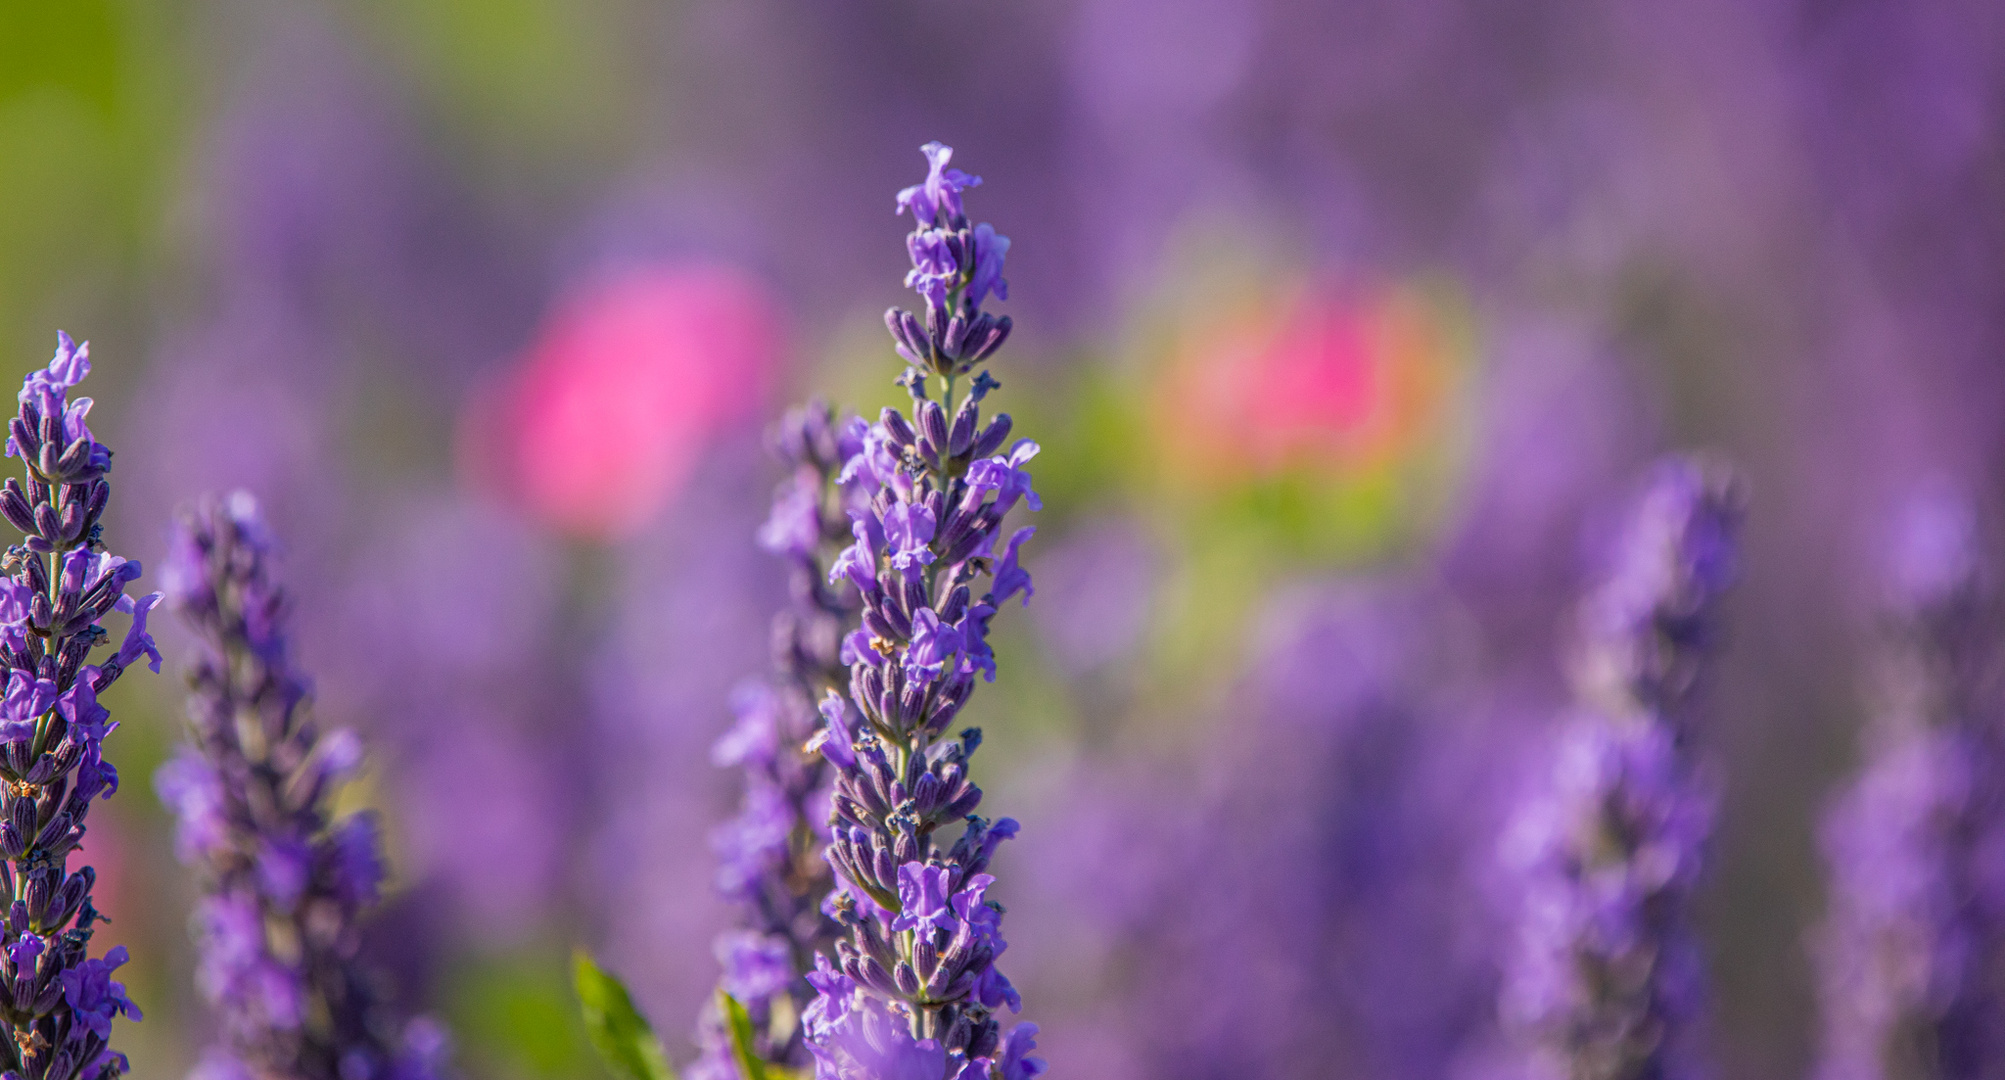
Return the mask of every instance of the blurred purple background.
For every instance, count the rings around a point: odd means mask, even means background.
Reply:
[[[221,485],[253,489],[284,536],[320,712],[369,735],[374,765],[349,798],[386,810],[394,878],[376,943],[404,995],[452,1023],[470,1077],[596,1075],[565,986],[565,953],[583,941],[629,981],[678,1056],[715,972],[708,830],[729,812],[733,779],[708,763],[733,683],[762,669],[783,569],[749,542],[775,478],[758,436],[784,403],[816,389],[870,411],[896,393],[879,314],[900,295],[902,227],[891,202],[936,137],[985,180],[977,214],[1011,236],[1013,338],[998,399],[1042,445],[1038,601],[1000,624],[1005,676],[979,706],[990,807],[1027,825],[997,870],[1013,928],[1009,968],[1059,1077],[1456,1077],[1475,1067],[1494,1023],[1494,935],[1483,899],[1497,808],[1565,697],[1555,646],[1622,492],[1655,452],[1699,445],[1735,460],[1750,481],[1749,552],[1699,738],[1726,785],[1722,830],[1702,903],[1723,1077],[1799,1075],[1816,1031],[1806,934],[1824,905],[1814,822],[1856,756],[1861,665],[1890,509],[1919,488],[1956,490],[1995,513],[2005,414],[2005,8],[1977,2],[1745,2],[1102,0],[977,5],[960,0],[435,0],[285,5],[74,0],[0,6],[0,338],[18,371],[45,363],[58,327],[94,341],[103,438],[118,451],[117,549],[157,559],[172,508]],[[187,891],[145,778],[178,736],[178,675],[118,686],[128,790],[93,827],[91,854],[147,1020],[123,1036],[141,1074],[182,1071],[204,1028],[188,990]]]

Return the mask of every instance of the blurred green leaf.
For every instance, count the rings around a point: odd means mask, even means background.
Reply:
[[[720,1013],[724,1018],[730,1038],[734,1058],[744,1080],[768,1080],[767,1064],[753,1051],[753,1034],[750,1016],[743,1005],[723,990],[718,989],[717,1000]]]
[[[576,1000],[564,950],[540,943],[504,953],[463,954],[448,975],[439,995],[466,1056],[468,1074],[505,1080],[577,1080],[582,1076],[603,1077],[612,1075],[599,1065]]]
[[[675,1076],[660,1043],[646,1020],[639,1014],[627,989],[619,980],[596,965],[584,949],[574,951],[575,987],[591,1042],[614,1072],[625,1080],[674,1080]]]
[[[753,1026],[749,1013],[742,1004],[720,988],[717,992],[717,1003],[720,1014],[724,1017],[731,1042],[733,1057],[744,1080],[809,1080],[813,1070],[789,1068],[767,1062],[753,1051]]]
[[[0,4],[0,101],[56,87],[89,101],[99,114],[108,116],[117,108],[116,95],[121,34],[119,5],[110,0],[81,0],[62,4]]]

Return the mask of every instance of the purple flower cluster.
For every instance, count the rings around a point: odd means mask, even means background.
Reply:
[[[365,812],[335,822],[329,808],[333,792],[363,757],[360,741],[349,731],[323,732],[308,716],[309,686],[293,665],[286,635],[289,599],[273,577],[274,543],[253,499],[240,492],[206,501],[179,523],[166,577],[173,602],[202,645],[190,673],[190,744],[159,771],[156,787],[178,817],[177,854],[205,872],[205,894],[195,916],[202,992],[221,1013],[223,1039],[196,1071],[205,1080],[424,1080],[446,1073],[444,1033],[427,1019],[398,1023],[383,1000],[374,974],[358,961],[360,912],[375,901],[383,870],[375,821]]]
[[[1877,707],[1867,733],[1868,759],[1861,774],[1832,807],[1824,824],[1823,843],[1832,878],[1828,913],[1817,939],[1824,1019],[1818,1080],[1979,1077],[1989,1074],[2005,1047],[2005,1018],[1994,973],[2005,952],[2005,791],[1996,778],[2005,759],[1983,686],[1997,658],[1995,603],[1983,574],[1969,505],[1941,498],[1916,502],[1900,517]]]
[[[108,1080],[128,1070],[126,1058],[108,1048],[111,1022],[116,1015],[141,1016],[110,973],[128,958],[122,946],[98,960],[87,957],[97,913],[90,900],[96,872],[88,866],[69,874],[66,859],[84,837],[90,802],[117,790],[117,771],[101,757],[103,740],[116,726],[96,698],[143,654],[156,672],[160,657],[146,628],[147,614],[161,598],[157,592],[135,602],[123,589],[141,574],[141,565],[104,552],[99,521],[108,502],[111,451],[93,438],[86,422],[93,401],[68,395],[90,372],[88,346],[59,333],[59,347],[49,366],[26,377],[5,450],[26,465],[26,486],[9,477],[0,491],[0,511],[26,538],[7,550],[0,569],[0,661],[7,669],[0,725],[0,880],[10,904],[0,931],[0,1022],[9,1037],[0,1044],[0,1076],[8,1080]],[[109,636],[99,621],[114,610],[130,614],[132,623],[120,647],[99,666],[86,661]]]
[[[857,624],[857,595],[844,581],[831,582],[828,571],[851,530],[847,511],[865,508],[836,483],[843,464],[861,450],[860,423],[842,424],[828,405],[816,402],[787,414],[773,434],[773,450],[790,470],[775,492],[770,516],[757,535],[761,547],[788,562],[793,603],[773,621],[774,674],[771,679],[745,684],[732,697],[736,723],[712,748],[717,765],[743,767],[746,785],[740,812],[713,834],[720,892],[743,910],[744,924],[719,936],[715,946],[724,990],[746,1007],[756,1032],[752,1051],[773,1065],[806,1066],[809,1056],[798,1021],[811,993],[804,979],[817,952],[833,947],[833,926],[820,911],[833,877],[822,853],[828,838],[829,767],[824,756],[801,749],[820,724],[816,701],[847,683],[840,654],[843,639]],[[728,1080],[739,1075],[723,1019],[711,1009],[699,1032],[704,1054],[690,1073],[699,1080]]]
[[[980,180],[947,166],[952,150],[934,142],[923,148],[931,166],[927,180],[898,194],[899,208],[913,213],[911,286],[926,300],[926,322],[896,308],[886,316],[899,353],[910,365],[899,381],[913,397],[912,415],[890,408],[863,431],[838,480],[851,500],[854,543],[837,558],[830,580],[848,579],[862,595],[861,627],[841,644],[840,659],[849,669],[848,696],[832,690],[819,706],[827,722],[813,742],[835,767],[828,860],[837,882],[824,909],[842,926],[833,961],[821,954],[809,980],[819,994],[802,1016],[819,1080],[1026,1080],[1044,1072],[1044,1061],[1030,1056],[1037,1028],[1025,1022],[1004,1034],[995,1014],[1021,1002],[994,962],[1007,946],[1000,933],[1001,908],[985,896],[995,878],[984,872],[998,844],[1018,831],[1013,819],[989,822],[974,814],[982,793],[968,778],[968,760],[981,742],[978,729],[946,734],[982,675],[993,681],[997,667],[987,639],[991,619],[1004,603],[1033,589],[1017,558],[1031,527],[997,543],[1004,517],[1018,502],[1041,506],[1024,466],[1038,448],[1022,439],[1001,454],[1012,424],[1004,413],[983,424],[979,404],[999,384],[977,366],[999,347],[1011,324],[979,309],[987,295],[1006,296],[1001,270],[1007,241],[986,224],[970,227],[961,194]],[[950,847],[935,833],[956,821],[965,823]],[[973,371],[975,376],[957,403],[955,383]],[[939,401],[927,392],[936,375],[944,385]]]
[[[1713,796],[1694,772],[1684,712],[1715,617],[1716,602],[1732,579],[1742,495],[1732,478],[1684,458],[1659,465],[1626,526],[1611,575],[1584,602],[1573,675],[1579,707],[1565,719],[1551,773],[1509,828],[1504,855],[1523,891],[1501,1002],[1504,1021],[1523,1041],[1530,1076],[1592,1080],[1674,1080],[1702,1073],[1694,1046],[1704,987],[1699,951],[1688,924],[1688,908],[1712,821]]]

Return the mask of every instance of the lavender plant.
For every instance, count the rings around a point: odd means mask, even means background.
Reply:
[[[789,467],[758,537],[761,547],[788,562],[793,604],[773,621],[774,676],[743,686],[733,698],[736,723],[712,750],[716,764],[742,766],[746,784],[739,814],[712,836],[720,863],[716,886],[742,911],[742,924],[718,936],[715,950],[723,971],[720,987],[743,1007],[755,1035],[746,1050],[771,1065],[800,1068],[810,1063],[799,1020],[811,994],[804,978],[817,952],[833,947],[833,925],[820,911],[833,877],[822,853],[828,838],[829,767],[822,755],[801,749],[820,723],[815,703],[847,681],[839,650],[856,623],[858,597],[846,582],[829,580],[829,570],[851,526],[846,511],[864,512],[866,507],[835,483],[844,463],[861,450],[861,423],[840,423],[832,408],[818,401],[789,413],[773,433],[773,452]],[[726,1080],[740,1075],[726,1016],[713,1005],[698,1031],[703,1054],[689,1074],[699,1080]]]
[[[924,320],[896,307],[886,314],[896,350],[909,366],[899,380],[911,396],[912,414],[886,407],[838,478],[859,506],[852,514],[854,543],[839,555],[830,577],[853,582],[862,597],[861,627],[843,641],[838,658],[848,669],[848,694],[830,690],[819,706],[826,723],[812,741],[834,768],[828,860],[836,880],[825,909],[841,926],[833,959],[819,953],[810,982],[818,993],[802,1017],[818,1080],[1027,1080],[1046,1069],[1032,1051],[1036,1026],[1023,1022],[1004,1034],[996,1014],[1021,1008],[1018,995],[994,964],[1004,949],[1000,906],[985,897],[994,879],[985,871],[998,844],[1018,832],[1016,821],[975,816],[982,792],[968,778],[968,761],[982,739],[977,728],[947,735],[981,675],[993,680],[997,666],[986,636],[997,609],[1020,593],[1027,604],[1033,588],[1018,553],[1035,530],[1023,527],[998,544],[1003,518],[1020,502],[1041,506],[1023,466],[1039,449],[1026,439],[999,455],[1012,427],[1006,413],[982,423],[981,402],[998,384],[982,367],[1008,336],[1012,323],[980,308],[988,296],[1008,297],[1002,271],[1008,241],[986,223],[970,226],[961,195],[980,180],[950,166],[951,148],[931,142],[927,179],[898,193],[898,206],[916,219],[907,241],[914,266],[905,282],[925,300]],[[938,831],[957,822],[964,826],[950,845]]]
[[[1669,459],[1656,468],[1621,538],[1613,571],[1582,605],[1572,671],[1578,707],[1565,719],[1551,776],[1510,827],[1505,853],[1525,890],[1502,995],[1502,1018],[1521,1037],[1531,1075],[1579,1080],[1675,1080],[1704,1073],[1694,1046],[1704,987],[1699,955],[1687,917],[1711,825],[1713,796],[1693,765],[1688,720],[1691,690],[1712,637],[1717,601],[1733,577],[1742,497],[1731,477],[1687,459]]]
[[[111,1021],[121,1014],[138,1021],[140,1014],[110,975],[128,956],[122,945],[94,960],[87,953],[99,914],[92,905],[93,867],[67,872],[67,857],[81,846],[91,801],[115,793],[118,773],[102,755],[103,741],[116,726],[96,698],[143,654],[157,672],[160,658],[145,623],[160,594],[132,600],[123,589],[141,575],[141,564],[105,553],[100,520],[108,501],[111,450],[96,441],[85,423],[93,401],[68,395],[90,372],[89,348],[61,334],[50,365],[26,377],[9,431],[6,454],[23,459],[26,485],[10,477],[0,489],[0,511],[26,538],[6,551],[0,582],[0,660],[9,670],[0,716],[0,881],[10,903],[0,937],[9,961],[0,964],[0,1019],[9,1038],[0,1043],[0,1076],[10,1080],[108,1080],[128,1070],[126,1057],[109,1049]],[[86,662],[109,635],[98,621],[114,610],[131,614],[131,625],[118,650],[97,666]]]
[[[1828,911],[1816,939],[1824,1023],[1818,1080],[1951,1080],[1993,1075],[2005,1044],[2005,990],[1997,975],[2005,946],[2005,786],[1998,782],[2001,750],[1992,682],[1998,660],[1996,604],[1980,560],[1974,518],[1967,503],[1937,497],[1909,505],[1898,524],[1876,710],[1866,734],[1867,760],[1862,772],[1829,811],[1822,838],[1832,879]]]
[[[204,894],[195,917],[201,991],[221,1016],[221,1038],[195,1073],[204,1080],[422,1080],[446,1074],[444,1034],[428,1019],[398,1022],[373,972],[358,960],[361,912],[375,902],[383,870],[375,821],[366,811],[336,821],[330,806],[333,793],[363,757],[359,739],[345,729],[325,733],[309,716],[309,686],[293,662],[286,634],[290,602],[273,575],[274,542],[252,496],[239,492],[203,503],[179,522],[167,574],[172,601],[201,644],[190,673],[189,742],[159,773],[156,787],[178,817],[177,854],[204,872]]]

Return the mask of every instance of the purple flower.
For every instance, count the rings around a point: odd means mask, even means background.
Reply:
[[[737,814],[711,833],[711,846],[718,859],[716,879],[719,892],[727,898],[743,903],[757,903],[773,875],[784,871],[789,841],[801,814],[785,791],[769,783],[760,782],[749,785]]]
[[[993,1013],[1007,1007],[1012,1013],[1021,1012],[1021,998],[1007,978],[995,967],[991,965],[982,970],[976,977],[969,994],[970,999],[979,1003]]]
[[[827,725],[817,732],[809,744],[810,749],[820,749],[827,760],[841,768],[855,767],[855,756],[852,737],[847,720],[847,702],[837,691],[830,689],[818,707]]]
[[[20,938],[5,949],[15,966],[15,980],[32,979],[37,959],[45,950],[45,944],[42,938],[31,933],[23,933]]]
[[[37,591],[26,583],[10,577],[0,580],[0,619],[4,619],[11,623],[17,623],[27,620],[29,607]]]
[[[945,293],[960,269],[955,240],[952,233],[938,229],[922,229],[908,235],[908,251],[914,266],[905,279],[906,287],[918,290],[931,301],[944,302]]]
[[[40,717],[55,705],[58,694],[57,684],[53,680],[33,678],[26,672],[16,669],[9,673],[4,700],[0,702],[0,715],[4,715],[5,723],[0,725],[0,737],[10,741],[31,737]]]
[[[900,503],[884,516],[884,532],[890,547],[892,565],[911,574],[916,573],[919,567],[930,564],[936,559],[928,545],[935,535],[936,523],[932,510],[924,505]]]
[[[335,826],[332,835],[331,869],[335,895],[345,903],[357,907],[374,904],[379,898],[379,888],[386,874],[382,852],[383,846],[376,814],[364,811],[352,815]]]
[[[45,370],[30,374],[22,392],[23,400],[31,391],[38,394],[66,391],[81,383],[91,372],[88,342],[78,344],[65,332],[58,330],[58,350]]]
[[[101,1039],[109,1039],[111,1019],[120,1013],[135,1021],[142,1019],[140,1011],[126,996],[123,984],[110,979],[111,972],[129,960],[127,949],[117,945],[104,958],[87,960],[62,974],[63,995],[74,1016]]]
[[[969,834],[966,838],[970,849],[972,864],[986,866],[1002,842],[1016,837],[1020,830],[1020,825],[1014,818],[1004,817],[991,824],[984,824],[979,821],[971,822]]]
[[[141,566],[105,552],[100,521],[109,499],[110,450],[94,440],[86,423],[92,402],[68,394],[90,372],[88,347],[62,335],[50,365],[26,378],[9,431],[7,454],[23,460],[27,483],[10,478],[0,488],[0,515],[27,536],[0,561],[7,578],[0,599],[0,664],[7,668],[0,731],[0,847],[16,899],[0,938],[16,968],[9,1060],[20,1074],[46,1080],[117,1076],[125,1059],[108,1048],[111,1018],[140,1016],[108,973],[127,958],[121,947],[99,960],[86,955],[93,925],[100,917],[91,902],[94,868],[69,871],[68,858],[84,836],[90,804],[117,791],[117,771],[103,756],[103,742],[116,726],[97,698],[142,654],[159,663],[144,621],[158,594],[134,602],[123,590],[140,575]],[[120,649],[94,666],[90,655],[110,636],[99,621],[114,611],[132,613],[133,625]]]
[[[822,908],[839,925],[831,962],[824,947],[803,1024],[818,1080],[995,1080],[1005,1043],[995,1010],[1021,1006],[1017,993],[994,964],[1003,949],[999,909],[984,900],[993,878],[984,872],[997,843],[1016,832],[1013,820],[990,827],[974,814],[983,794],[968,778],[968,761],[982,739],[972,727],[951,739],[946,732],[976,687],[975,672],[996,675],[988,628],[1001,601],[1031,587],[1017,554],[1030,529],[1013,536],[1001,561],[992,557],[1002,519],[1021,499],[1041,505],[1022,466],[1038,449],[1020,440],[1006,457],[995,456],[1012,429],[1006,414],[982,423],[981,404],[998,383],[979,367],[1006,338],[1010,325],[976,308],[987,295],[1004,296],[1000,264],[1008,243],[985,224],[969,230],[958,193],[973,182],[944,171],[950,151],[932,143],[928,182],[900,194],[920,221],[907,243],[915,264],[908,282],[927,298],[925,320],[896,309],[886,315],[897,352],[912,365],[899,380],[913,400],[910,413],[886,408],[837,477],[854,508],[857,541],[836,575],[858,586],[861,624],[837,652],[847,670],[848,701],[831,699],[819,745],[834,768],[826,858],[838,886]],[[1005,1074],[1030,1077],[1043,1067],[1026,1062],[1027,1032]],[[941,825],[966,824],[950,849],[936,845]],[[898,574],[875,574],[880,537]],[[864,717],[853,739],[848,717],[851,703]],[[940,399],[930,397],[934,377],[942,380]]]
[[[77,344],[59,330],[57,352],[45,370],[30,373],[18,397],[22,410],[19,423],[10,425],[6,456],[20,456],[28,463],[32,475],[48,482],[62,484],[91,484],[110,467],[110,450],[94,441],[85,421],[94,402],[88,397],[67,401],[67,392],[89,374],[88,343]],[[30,549],[43,552],[52,551],[55,538],[23,525],[23,531],[30,533]]]
[[[881,668],[887,660],[873,644],[874,639],[870,631],[861,629],[844,636],[838,655],[840,662],[846,667],[861,663]]]
[[[986,1062],[976,1064],[957,1052],[950,1052],[934,1039],[918,1039],[909,1031],[909,1021],[902,1015],[868,998],[841,1010],[838,1022],[821,1021],[810,1044],[817,1060],[817,1080],[971,1080],[988,1075]]]
[[[376,827],[367,813],[335,821],[331,809],[335,788],[361,761],[360,741],[345,730],[324,733],[306,719],[307,682],[292,666],[284,628],[287,598],[272,576],[273,544],[254,500],[242,492],[206,501],[180,521],[174,551],[175,605],[201,646],[191,673],[189,744],[156,777],[156,787],[179,820],[178,856],[201,870],[206,895],[197,932],[204,995],[220,1015],[221,1038],[210,1058],[233,1061],[251,1074],[300,1076],[379,1075],[399,1061],[397,1076],[418,1080],[445,1074],[442,1058],[410,1051],[395,1034],[404,1029],[352,947],[362,909],[375,901],[382,871]],[[261,739],[244,741],[239,717],[261,717]]]
[[[1027,606],[1035,592],[1030,574],[1019,563],[1019,547],[1036,533],[1036,526],[1026,526],[1013,533],[1006,546],[1005,552],[995,570],[990,603],[998,608],[1020,590],[1023,594],[1022,606]]]
[[[732,728],[713,745],[711,757],[713,763],[723,768],[746,763],[761,764],[770,762],[778,750],[778,712],[785,706],[780,695],[764,683],[752,682],[740,686],[732,695],[731,706],[738,719]]]
[[[950,379],[969,372],[995,353],[1007,338],[1013,325],[1008,317],[998,318],[979,309],[990,295],[1007,300],[1007,283],[1001,274],[1010,242],[986,223],[969,227],[959,193],[980,180],[945,167],[952,150],[931,142],[923,148],[932,167],[926,182],[900,192],[899,207],[912,209],[916,226],[906,239],[913,265],[904,282],[924,299],[924,319],[893,307],[885,315],[896,353],[912,366],[900,382],[920,397],[926,375],[937,374]],[[872,468],[883,482],[886,464],[873,459]],[[932,446],[935,457],[948,447]]]
[[[722,984],[729,994],[741,1001],[763,1001],[785,991],[799,973],[795,971],[791,945],[785,938],[738,929],[721,935],[715,943],[716,956],[723,969]]]
[[[1024,438],[1015,444],[1007,457],[999,456],[972,464],[969,470],[969,485],[972,491],[993,490],[997,495],[997,507],[1005,514],[1020,499],[1025,499],[1032,510],[1042,510],[1041,500],[1031,486],[1031,476],[1021,466],[1039,453],[1038,444]]]
[[[820,1041],[843,1026],[852,1007],[857,986],[855,980],[832,966],[826,956],[818,953],[815,958],[815,969],[804,976],[817,995],[803,1015],[803,1021],[812,1040]]]
[[[1574,676],[1583,694],[1617,710],[1647,708],[1678,699],[1689,686],[1712,629],[1712,604],[1733,578],[1736,559],[1735,535],[1741,511],[1740,497],[1699,463],[1685,457],[1660,461],[1634,508],[1605,584],[1583,603],[1580,616],[1584,647],[1574,657]]]
[[[947,868],[916,863],[906,863],[898,869],[897,878],[900,911],[890,924],[893,930],[918,930],[929,931],[948,928],[952,925],[955,915],[950,905],[948,892],[951,875]]]
[[[846,578],[859,589],[874,589],[877,583],[878,551],[884,542],[883,526],[872,518],[860,517],[852,526],[855,542],[838,553],[828,569],[827,578],[831,583]]]
[[[921,183],[901,190],[897,196],[897,206],[900,213],[909,209],[922,227],[933,223],[944,216],[951,222],[965,217],[961,197],[961,191],[980,185],[981,178],[947,167],[953,153],[952,149],[934,140],[920,148],[929,161],[928,177]]]
[[[991,875],[982,873],[971,876],[964,887],[953,895],[951,905],[955,918],[973,928],[981,940],[1001,951],[1000,912],[984,900],[984,892],[996,879]],[[1012,819],[1003,819],[1009,826],[1007,833],[991,834],[996,841],[1014,833],[1016,824]],[[984,855],[993,854],[993,841]]]
[[[256,859],[257,881],[261,891],[280,910],[289,910],[294,907],[307,888],[313,869],[313,851],[301,841],[289,839],[266,840]]]
[[[811,556],[822,542],[821,499],[824,493],[812,477],[797,477],[791,483],[783,484],[775,494],[769,517],[759,530],[757,540],[761,548],[773,554],[791,558]]]
[[[975,251],[975,266],[968,285],[968,302],[977,307],[991,293],[1001,300],[1008,300],[1008,285],[1002,275],[1004,260],[1010,245],[1009,238],[996,233],[988,223],[982,223],[975,228],[973,235]]]
[[[162,800],[176,818],[176,855],[184,862],[194,862],[229,841],[228,822],[222,789],[214,770],[201,755],[184,750],[164,765],[156,775],[156,788]]]
[[[1043,1059],[1030,1056],[1036,1048],[1035,1037],[1039,1030],[1037,1024],[1023,1023],[1015,1026],[1004,1040],[1003,1048],[996,1063],[996,1080],[1033,1080],[1047,1071],[1047,1066]]]
[[[986,641],[989,623],[996,611],[990,603],[985,602],[972,606],[955,628],[962,638],[960,670],[965,675],[981,670],[987,682],[994,682],[997,670],[993,650]]]
[[[110,730],[106,723],[110,713],[97,703],[95,688],[89,680],[80,679],[57,698],[56,710],[71,726],[72,732],[92,747],[99,745]]]
[[[1823,1024],[1817,1080],[1886,1080],[1914,1059],[1935,1062],[1938,1076],[1978,1076],[2003,1049],[1985,959],[2005,946],[2005,876],[1999,872],[1998,852],[2005,849],[2005,790],[1998,780],[2002,752],[1987,716],[1985,687],[1998,657],[1995,593],[1982,558],[1975,513],[1966,501],[1939,494],[1912,499],[1898,511],[1883,580],[1889,585],[1865,763],[1860,773],[1827,811],[1820,839],[1831,879],[1826,917],[1814,937]]]
[[[245,895],[215,895],[198,900],[197,919],[204,927],[204,935],[211,947],[203,958],[205,965],[218,965],[218,970],[245,968],[258,963],[264,952],[264,926],[262,913],[255,898]]]
[[[836,478],[836,482],[842,485],[858,485],[867,493],[874,494],[878,488],[908,482],[898,470],[898,458],[880,427],[872,425],[865,428],[859,445],[846,460]]]
[[[1687,920],[1712,821],[1712,796],[1689,760],[1683,710],[1722,595],[1730,580],[1742,500],[1734,478],[1686,459],[1670,459],[1655,470],[1627,522],[1611,574],[1582,604],[1575,687],[1584,705],[1566,718],[1547,784],[1524,804],[1507,832],[1503,856],[1520,885],[1517,939],[1503,986],[1501,1012],[1533,1066],[1588,1077],[1698,1076],[1695,1024],[1704,1006],[1701,955]]]
[[[146,629],[147,615],[163,598],[162,594],[154,593],[135,601],[128,597],[122,599],[117,609],[131,615],[131,621],[126,635],[113,660],[121,668],[128,667],[143,654],[148,657],[150,671],[159,673],[162,659],[155,642]]]
[[[905,652],[904,669],[923,682],[930,682],[938,677],[943,666],[959,654],[963,646],[963,635],[959,630],[942,622],[936,612],[929,608],[922,608],[913,615],[910,644]]]
[[[712,760],[744,769],[744,795],[738,815],[713,835],[719,890],[739,908],[739,926],[716,939],[722,987],[745,1007],[756,1031],[751,1051],[773,1065],[799,1069],[811,1059],[797,1016],[813,1026],[812,974],[800,965],[827,943],[833,927],[821,910],[835,879],[827,863],[798,857],[821,840],[831,769],[855,765],[856,750],[845,699],[839,692],[846,656],[858,649],[878,657],[867,636],[855,642],[855,589],[877,588],[880,557],[889,549],[895,567],[919,566],[935,524],[930,516],[907,514],[889,523],[867,510],[861,490],[880,485],[869,461],[889,451],[854,420],[840,420],[827,405],[815,403],[787,414],[769,441],[789,473],[777,489],[761,545],[787,562],[794,585],[793,604],[773,618],[776,664],[770,677],[733,695],[739,722],[716,746]],[[699,1023],[699,1074],[723,1078],[738,1075],[722,1019],[712,1010]],[[854,487],[840,491],[837,475],[851,475]],[[854,543],[840,546],[846,532]]]

